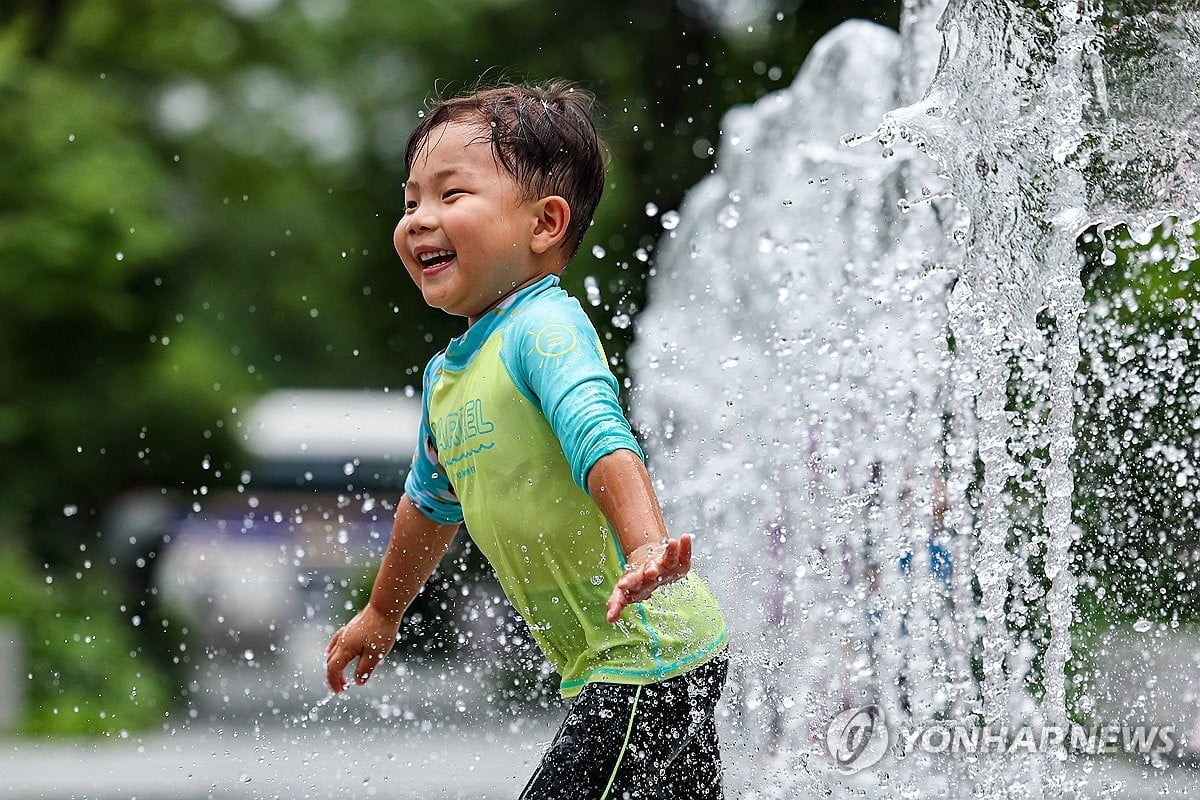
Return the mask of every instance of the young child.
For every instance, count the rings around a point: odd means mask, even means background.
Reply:
[[[421,437],[396,513],[392,535],[366,607],[334,635],[327,649],[327,681],[335,693],[345,688],[344,668],[356,658],[355,681],[362,685],[394,643],[402,615],[447,550],[461,522],[494,568],[506,594],[561,677],[561,695],[576,699],[521,798],[718,798],[723,796],[714,709],[726,677],[726,626],[712,594],[690,570],[691,537],[669,538],[639,448],[617,402],[617,386],[595,331],[578,303],[559,287],[559,276],[578,249],[603,191],[604,163],[590,114],[592,96],[565,83],[540,86],[502,86],[436,104],[413,133],[406,149],[405,215],[394,231],[394,248],[428,304],[467,319],[468,329],[431,360],[424,373]]]

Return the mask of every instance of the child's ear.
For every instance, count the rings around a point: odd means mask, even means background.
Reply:
[[[560,244],[566,237],[571,219],[570,206],[562,196],[552,195],[539,199],[535,206],[536,216],[530,249],[539,254],[549,251]]]

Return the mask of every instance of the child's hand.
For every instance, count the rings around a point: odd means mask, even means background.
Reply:
[[[368,604],[348,623],[336,632],[327,647],[327,684],[334,693],[342,691],[346,686],[344,668],[357,657],[358,662],[354,672],[356,684],[362,685],[367,681],[374,669],[395,643],[399,623],[393,621],[376,611]]]
[[[660,586],[674,582],[684,577],[691,567],[692,537],[687,533],[676,539],[668,539],[665,545],[657,544],[646,544],[629,554],[626,572],[618,581],[607,603],[607,622],[614,623],[628,604],[644,601]]]

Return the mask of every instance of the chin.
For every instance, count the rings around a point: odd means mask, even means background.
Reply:
[[[430,307],[435,308],[449,315],[468,318],[470,313],[462,310],[453,303],[435,298],[425,297],[426,302]]]

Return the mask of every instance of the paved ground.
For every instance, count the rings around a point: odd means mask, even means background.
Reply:
[[[439,798],[470,800],[516,797],[534,766],[543,744],[552,736],[557,719],[547,716],[526,721],[516,733],[492,725],[421,731],[421,725],[396,725],[395,721],[361,720],[356,727],[345,727],[339,721],[263,731],[190,729],[141,739],[81,743],[6,741],[0,754],[0,798],[18,800],[73,798],[96,800],[127,798],[142,800],[228,798],[232,800],[276,798]],[[1112,759],[1077,763],[1070,771],[1085,778],[1084,799],[1140,800],[1200,797],[1200,766],[1175,765],[1164,769],[1151,769]],[[731,774],[729,797],[738,797],[740,781]]]
[[[479,800],[516,797],[561,719],[562,707],[493,719],[480,711],[486,704],[471,696],[461,674],[400,670],[368,691],[351,692],[331,702],[322,692],[319,663],[302,675],[282,677],[250,669],[226,669],[198,694],[200,716],[192,722],[139,738],[72,742],[58,740],[0,739],[0,800],[114,800],[120,798],[143,800],[226,798],[233,800],[364,798]],[[1098,708],[1108,718],[1187,725],[1196,705],[1197,640],[1190,639],[1179,646],[1144,649],[1135,641],[1105,642],[1105,655],[1121,667],[1093,686]],[[1068,774],[1084,780],[1079,799],[1134,800],[1200,798],[1200,762],[1152,769],[1122,758],[1080,760],[1068,765]],[[772,795],[750,784],[742,765],[755,755],[738,750],[749,745],[726,738],[729,798]],[[1156,697],[1169,699],[1165,704],[1150,701]]]
[[[375,724],[359,730],[335,730],[316,725],[300,730],[241,731],[189,730],[144,739],[81,744],[8,742],[0,756],[0,798],[18,800],[69,798],[142,798],[146,800],[212,798],[458,798],[475,800],[516,797],[533,768],[542,744],[554,733],[552,719],[527,724],[519,739],[497,730],[419,731],[384,732]]]
[[[1160,769],[1131,764],[1124,761],[1108,761],[1104,762],[1085,762],[1075,770],[1076,774],[1082,774],[1085,779],[1084,788],[1081,794],[1082,800],[1094,798],[1112,798],[1116,800],[1186,799],[1200,797],[1200,766],[1176,765]]]

